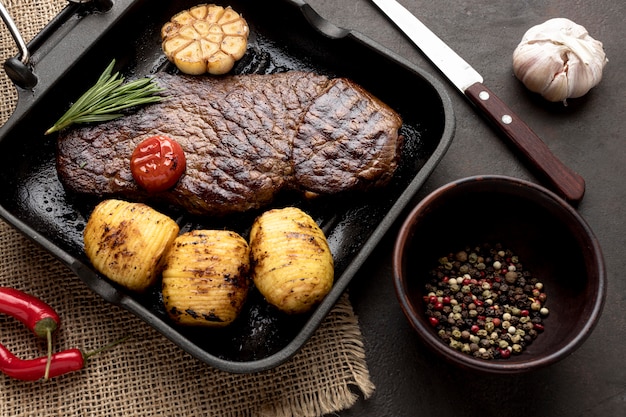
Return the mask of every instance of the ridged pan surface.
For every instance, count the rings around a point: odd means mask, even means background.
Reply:
[[[158,71],[175,71],[161,52],[160,27],[175,13],[198,3],[193,1],[158,2],[126,0],[131,3],[117,17],[103,12],[103,17],[115,21],[59,79],[47,80],[42,76],[41,84],[50,85],[45,94],[0,131],[0,149],[3,159],[0,169],[0,215],[68,265],[89,287],[108,301],[130,310],[195,357],[222,370],[241,373],[268,369],[283,363],[302,347],[335,304],[372,250],[395,221],[445,153],[452,139],[454,123],[450,101],[442,87],[419,69],[358,33],[337,28],[314,13],[308,5],[300,1],[232,1],[215,3],[231,6],[245,17],[251,30],[247,55],[235,66],[233,72],[267,74],[291,70],[300,70],[350,78],[384,101],[402,116],[405,142],[400,166],[391,184],[377,191],[309,201],[285,195],[278,198],[274,206],[296,205],[312,215],[327,235],[336,266],[334,287],[324,301],[309,314],[289,316],[278,313],[253,292],[237,322],[225,329],[189,329],[178,326],[169,320],[163,308],[158,285],[146,294],[139,295],[118,287],[92,270],[82,248],[82,232],[89,214],[98,200],[66,193],[57,177],[55,163],[55,137],[42,134],[78,96],[93,84],[101,72],[113,58],[127,78],[147,76]],[[247,237],[253,220],[262,210],[219,219],[195,217],[168,207],[157,207],[178,221],[182,231],[198,228],[231,229]],[[77,9],[65,22],[56,22],[51,34],[41,34],[36,42],[53,49],[47,42],[62,36],[56,33],[71,25],[66,35],[77,39],[92,26],[81,20],[100,18],[97,13]],[[32,92],[20,91],[20,99],[27,102]]]

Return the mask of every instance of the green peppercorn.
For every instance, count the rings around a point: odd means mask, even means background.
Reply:
[[[456,253],[455,257],[457,261],[462,262],[466,262],[468,258],[468,255],[466,251],[460,251]]]
[[[448,345],[454,349],[459,350],[462,348],[463,345],[464,344],[456,340],[452,339],[451,339]]]
[[[509,284],[513,284],[516,282],[517,278],[517,273],[513,271],[508,271],[505,275],[505,281]]]

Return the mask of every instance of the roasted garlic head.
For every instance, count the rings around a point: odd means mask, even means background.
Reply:
[[[528,89],[541,95],[548,100],[554,102],[565,102],[567,98],[581,97],[600,82],[604,66],[608,62],[601,42],[596,40],[590,36],[585,28],[565,18],[554,18],[531,28],[525,33],[522,40],[513,53],[513,67],[516,77],[521,80]]]
[[[208,73],[217,75],[229,72],[233,67],[236,61],[242,58],[246,51],[249,32],[249,28],[244,18],[230,7],[224,7],[212,4],[202,4],[181,12],[172,17],[162,28],[161,32],[162,42],[162,48],[167,58],[177,66],[181,72],[194,75]]]

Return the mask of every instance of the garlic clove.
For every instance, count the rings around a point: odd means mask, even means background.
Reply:
[[[565,102],[567,98],[581,97],[601,81],[603,68],[608,61],[604,52],[602,43],[592,38],[588,33],[585,28],[565,18],[555,18],[533,27],[526,32],[513,54],[513,69],[516,77],[521,80],[528,89],[541,95],[548,100],[556,102],[561,101]]]
[[[554,81],[555,75],[564,73],[565,62],[562,56],[561,49],[558,45],[550,44],[546,44],[541,46],[542,53],[538,53],[538,48],[536,44],[526,44],[517,49],[514,55],[514,72],[517,78],[521,80],[531,91],[542,94],[549,89]]]
[[[570,84],[568,81],[568,77],[566,72],[561,72],[556,74],[550,83],[541,93],[543,97],[549,101],[555,102],[564,101],[569,97],[568,92],[568,85]]]

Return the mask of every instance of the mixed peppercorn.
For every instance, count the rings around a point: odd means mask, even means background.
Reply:
[[[430,271],[431,277],[425,288],[424,298],[428,320],[442,340],[451,347],[474,357],[484,359],[507,359],[513,354],[519,354],[535,340],[538,335],[544,331],[544,319],[550,314],[546,304],[547,297],[542,282],[525,269],[519,259],[511,250],[502,248],[500,244],[469,247],[455,253],[451,253],[439,259],[438,266]]]

